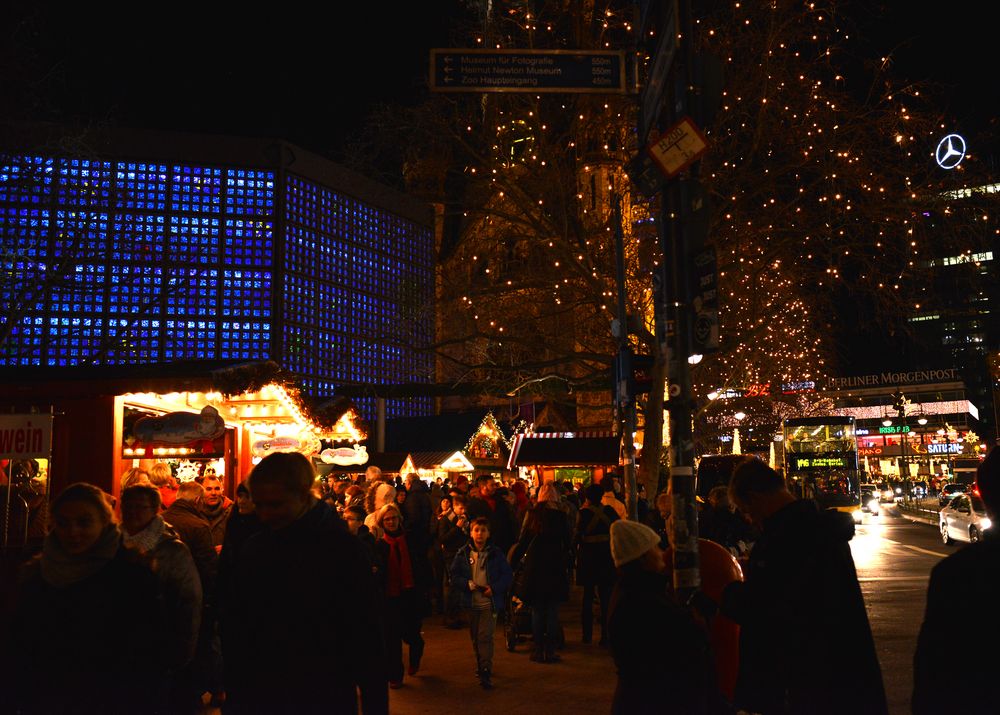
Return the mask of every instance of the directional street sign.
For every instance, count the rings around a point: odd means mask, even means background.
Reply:
[[[684,118],[666,131],[647,146],[647,150],[654,161],[659,165],[665,176],[669,179],[674,177],[700,158],[707,148],[707,140],[690,118]]]
[[[431,90],[441,92],[498,92],[626,93],[625,53],[618,51],[515,50],[431,49]]]

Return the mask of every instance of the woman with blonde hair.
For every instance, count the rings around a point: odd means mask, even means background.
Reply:
[[[162,511],[170,507],[176,498],[178,487],[178,483],[169,464],[165,462],[158,462],[149,469],[149,479],[153,486],[159,490],[161,498]]]
[[[121,490],[134,486],[142,484],[148,485],[152,484],[149,473],[141,468],[133,467],[124,472],[121,477]]]
[[[421,634],[422,620],[425,613],[430,576],[425,567],[426,560],[418,558],[412,549],[413,545],[404,530],[402,513],[395,503],[388,503],[378,512],[377,523],[382,533],[376,542],[376,551],[384,600],[383,612],[385,616],[386,672],[391,689],[402,687],[404,673],[402,643],[409,644],[407,673],[412,676],[418,673],[425,644]]]

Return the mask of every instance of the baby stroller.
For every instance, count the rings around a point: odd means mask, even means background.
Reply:
[[[519,566],[514,573],[514,579],[506,598],[504,618],[504,633],[507,650],[511,652],[515,651],[518,642],[523,642],[532,632],[531,609],[516,594],[520,592],[523,583],[524,573],[523,566]]]

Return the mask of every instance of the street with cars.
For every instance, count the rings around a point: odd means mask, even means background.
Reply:
[[[930,570],[944,557],[965,546],[961,540],[945,546],[942,542],[936,496],[921,502],[922,512],[899,505],[884,504],[879,516],[865,515],[850,543],[865,600],[882,670],[890,711],[893,715],[909,713],[913,683],[912,660],[923,615]],[[956,612],[960,612],[969,604],[956,604]]]

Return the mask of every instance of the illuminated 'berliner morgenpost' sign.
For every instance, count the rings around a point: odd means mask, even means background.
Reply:
[[[856,387],[870,387],[952,381],[960,380],[957,369],[949,368],[950,369],[922,370],[902,372],[885,372],[877,374],[834,378],[827,378],[827,389],[833,390]]]

